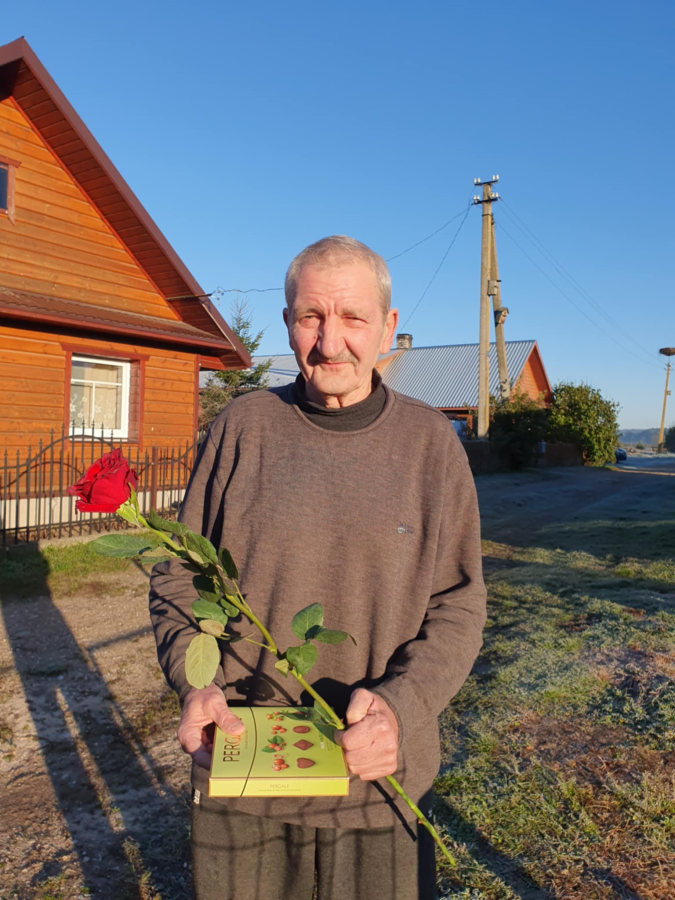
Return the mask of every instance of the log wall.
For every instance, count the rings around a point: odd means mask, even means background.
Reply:
[[[55,157],[12,98],[0,102],[0,154],[21,163],[16,170],[16,207],[14,224],[5,216],[0,216],[0,282],[7,287],[176,320],[178,316],[116,236],[98,211]]]
[[[131,359],[138,363],[139,376],[131,386],[131,414],[136,403],[137,434],[129,441],[142,447],[171,446],[193,440],[196,428],[197,400],[196,390],[197,372],[194,355],[172,350],[50,333],[0,324],[0,370],[2,374],[2,389],[0,393],[0,451],[6,448],[13,450],[37,445],[40,438],[46,443],[52,429],[60,434],[62,424],[68,420],[70,390],[70,356],[74,353],[120,359]]]

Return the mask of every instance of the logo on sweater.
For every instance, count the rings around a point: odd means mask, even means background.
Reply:
[[[410,525],[405,523],[399,522],[397,529],[397,532],[401,534],[413,534],[415,529]]]

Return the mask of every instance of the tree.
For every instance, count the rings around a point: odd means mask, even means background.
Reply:
[[[666,450],[670,452],[675,452],[675,424],[666,430],[664,437],[664,442]]]
[[[267,375],[272,359],[259,363],[251,368],[242,370],[231,369],[212,373],[206,385],[200,392],[200,428],[206,427],[231,399],[249,391],[267,387]],[[255,335],[252,331],[252,313],[249,309],[247,299],[237,299],[231,306],[230,326],[252,357],[260,345],[265,329],[260,330]]]
[[[548,439],[556,441],[575,443],[581,448],[585,462],[592,465],[601,465],[615,461],[615,450],[618,444],[619,436],[617,417],[620,407],[618,403],[604,398],[600,391],[584,383],[576,385],[568,382],[560,382],[553,387],[554,399],[549,411]]]
[[[540,442],[546,438],[548,412],[541,397],[535,401],[526,393],[516,389],[509,399],[496,401],[492,412],[489,436],[491,442],[498,448],[500,455],[511,469],[518,469],[535,464]]]

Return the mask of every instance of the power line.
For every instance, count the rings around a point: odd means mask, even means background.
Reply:
[[[216,287],[212,293],[213,294],[222,294],[231,292],[240,293],[245,293],[243,294],[254,292],[262,293],[265,292],[280,291],[284,289],[281,287],[268,288],[264,289],[251,288],[243,290],[244,289],[223,289],[220,287]]]
[[[449,220],[432,233],[401,252],[393,256],[386,259],[387,263],[402,256],[423,243],[427,241],[445,229],[451,223],[464,214],[465,210],[463,209]]]
[[[430,234],[398,254],[388,258],[384,261],[389,262],[404,255],[430,239],[445,229],[450,224],[465,213],[467,211],[463,209],[440,227]],[[238,293],[264,292],[279,291],[284,289],[280,287],[261,289],[253,288],[245,289],[224,289],[218,286],[212,293],[204,296],[218,295],[231,292]]]
[[[456,240],[469,213],[472,205],[468,205],[464,213],[464,217],[443,256],[437,268],[427,286],[408,317],[402,327],[404,329],[414,314],[426,295],[436,278]]]
[[[576,280],[555,257],[552,253],[508,204],[504,201],[503,211],[509,219],[552,266],[582,298],[589,302],[594,309],[604,317],[606,321],[614,327],[638,349],[648,357],[653,365],[653,354],[637,342],[632,334],[628,332],[607,313],[604,309]]]
[[[518,243],[512,235],[506,230],[501,222],[495,224],[516,246],[523,254],[553,286],[556,290],[560,293],[586,318],[600,331],[623,350],[633,356],[644,365],[649,364],[659,369],[662,368],[653,362],[648,363],[622,344],[612,335],[603,328],[593,319],[588,315],[584,309],[580,306],[564,291],[549,276]]]

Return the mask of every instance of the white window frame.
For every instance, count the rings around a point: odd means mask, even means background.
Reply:
[[[71,361],[70,389],[72,393],[73,380],[72,363],[79,362],[110,365],[120,368],[122,372],[122,395],[121,428],[104,430],[103,435],[119,440],[128,440],[129,427],[130,383],[131,365],[130,361],[118,360],[113,358],[88,356],[73,353]],[[71,422],[70,429],[70,434],[96,437],[101,435],[101,428],[82,425]],[[81,379],[75,379],[79,384]]]

